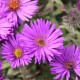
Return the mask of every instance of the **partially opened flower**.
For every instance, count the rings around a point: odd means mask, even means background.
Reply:
[[[32,57],[35,57],[35,63],[39,62],[38,63],[42,62],[40,61],[45,62],[47,58],[48,61],[51,61],[53,56],[56,55],[62,54],[59,52],[59,49],[62,49],[63,45],[64,38],[62,36],[63,33],[60,28],[56,28],[56,25],[55,24],[51,24],[51,22],[47,20],[48,21],[41,19],[37,19],[39,20],[30,23],[30,25],[29,27],[26,23],[25,26],[23,28],[22,33],[21,31],[22,35],[20,38],[22,39],[23,43],[24,45],[25,43],[25,47],[26,45],[29,51],[30,55],[32,55]]]
[[[3,58],[7,59],[8,62],[10,62],[12,68],[14,68],[27,65],[31,62],[31,59],[27,52],[27,50],[25,46],[21,44],[21,42],[19,38],[19,34],[17,34],[16,37],[13,37],[13,35],[10,39],[9,37],[9,41],[6,41],[4,45],[3,43],[2,50],[2,54]]]
[[[56,77],[53,78],[56,80],[59,78],[62,80],[66,79],[64,80],[70,80],[70,76],[73,72],[74,73],[76,77],[77,75],[80,76],[80,47],[74,45],[70,45],[70,47],[67,46],[62,53],[64,53],[59,56],[55,56],[55,60],[54,58],[53,61],[49,64],[52,66],[51,71],[52,74],[56,74]],[[78,80],[78,78],[77,76],[75,80]]]
[[[15,18],[15,21],[18,21],[15,23],[22,21],[28,21],[30,17],[31,19],[32,17],[35,13],[38,7],[37,5],[38,1],[39,0],[0,0],[0,4],[5,4],[3,5],[5,6],[0,6],[0,8],[3,8],[4,7],[3,12],[7,14],[6,15],[10,14],[10,13],[14,15],[13,18]]]

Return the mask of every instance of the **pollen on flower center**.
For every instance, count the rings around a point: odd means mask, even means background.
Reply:
[[[69,69],[73,69],[74,67],[74,63],[72,62],[67,62],[65,65],[66,68]]]
[[[42,39],[37,39],[36,42],[38,46],[42,47],[46,45],[45,41]]]
[[[11,10],[17,10],[20,6],[20,1],[18,0],[9,0],[9,1],[8,5]]]
[[[16,58],[20,58],[22,55],[22,50],[20,49],[16,49],[14,53]]]

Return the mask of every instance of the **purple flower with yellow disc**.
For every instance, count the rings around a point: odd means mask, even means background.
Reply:
[[[29,18],[32,18],[33,14],[34,15],[38,8],[37,4],[38,2],[38,0],[0,0],[0,4],[3,4],[5,6],[0,6],[0,8],[5,8],[3,9],[2,9],[2,13],[3,11],[5,15],[6,12],[6,15],[11,14],[13,14],[14,15],[13,18],[15,18],[16,23],[20,22],[18,21],[29,21]]]
[[[6,44],[3,44],[2,49],[2,54],[3,58],[4,58],[10,63],[12,68],[14,68],[27,65],[31,62],[31,58],[28,54],[27,50],[25,46],[21,44],[21,42],[19,38],[19,34],[17,34],[16,37],[13,37],[13,36],[9,38],[9,40],[4,43]]]
[[[52,66],[51,71],[51,73],[56,75],[56,77],[54,77],[54,80],[57,80],[59,78],[62,80],[70,80],[70,76],[73,72],[75,74],[76,78],[75,80],[78,80],[78,77],[76,76],[80,76],[80,47],[74,45],[70,45],[68,48],[68,46],[64,49],[62,53],[64,53],[59,56],[55,56],[55,60],[54,58],[50,64]]]
[[[63,33],[60,28],[57,28],[55,24],[51,24],[51,22],[47,20],[40,19],[36,20],[38,21],[30,22],[30,25],[25,24],[21,33],[22,34],[20,38],[22,39],[23,43],[28,49],[30,51],[28,51],[32,57],[35,57],[35,63],[38,63],[36,62],[40,63],[41,61],[44,62],[46,61],[47,58],[49,62],[50,61],[51,61],[53,56],[56,55],[58,55],[62,53],[58,50],[63,48],[63,44],[64,38],[62,36]]]

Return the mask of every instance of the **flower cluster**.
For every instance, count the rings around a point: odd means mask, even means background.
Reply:
[[[3,41],[1,48],[1,50],[2,58],[6,59],[10,64],[12,68],[19,68],[19,67],[28,65],[32,62],[33,58],[34,60],[35,65],[36,63],[40,64],[42,61],[42,63],[49,62],[52,67],[50,70],[51,70],[51,73],[56,75],[57,76],[53,78],[56,80],[58,79],[65,80],[70,80],[70,76],[73,72],[76,80],[78,80],[78,78],[80,75],[80,47],[75,45],[71,45],[66,47],[64,47],[64,39],[62,30],[58,27],[57,28],[55,23],[51,23],[51,21],[42,19],[42,18],[36,20],[32,22],[31,20],[29,23],[30,24],[24,24],[20,33],[17,30],[18,26],[22,24],[22,22],[26,21],[30,21],[28,20],[33,17],[38,10],[38,5],[37,7],[38,1],[39,0],[0,0],[0,41]],[[71,13],[72,16],[70,21],[69,22],[75,17],[76,18],[76,16],[73,16],[75,15]],[[75,23],[73,22],[70,24],[76,23],[76,20]],[[0,80],[2,80],[1,77]]]
[[[6,58],[13,68],[26,65],[31,62],[31,58],[35,57],[35,63],[37,63],[37,61],[40,65],[41,61],[44,62],[47,60],[50,62],[54,56],[55,55],[59,55],[62,53],[59,51],[63,49],[63,45],[64,39],[62,36],[63,32],[59,29],[61,28],[56,28],[56,25],[55,24],[51,24],[51,22],[47,20],[48,21],[41,19],[36,20],[38,21],[30,22],[30,26],[26,24],[24,26],[21,32],[22,33],[17,33],[16,36],[13,37],[13,35],[7,39],[9,39],[7,42],[6,40],[2,47],[2,52],[3,58]]]

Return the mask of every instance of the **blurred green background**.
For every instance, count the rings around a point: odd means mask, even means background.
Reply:
[[[80,35],[79,37],[80,33],[79,28],[75,29],[74,35],[71,35],[71,30],[70,32],[69,28],[65,28],[69,26],[64,26],[63,28],[62,22],[63,24],[62,17],[66,15],[66,10],[68,10],[76,5],[77,0],[39,0],[38,7],[39,5],[39,9],[38,11],[35,15],[32,20],[36,20],[37,18],[41,18],[50,20],[52,23],[56,23],[58,27],[62,27],[60,28],[62,29],[64,33],[63,36],[65,37],[65,41],[64,45],[65,45],[69,44],[74,43],[79,45],[80,43]],[[27,80],[53,80],[53,75],[51,75],[49,69],[50,69],[49,64],[49,63],[42,64],[38,65],[37,63],[35,66],[33,62],[32,64],[31,64],[27,67],[26,68],[27,73],[26,74]],[[20,73],[19,69],[14,69],[14,70],[10,68],[10,65],[6,62],[8,61],[3,60],[3,74],[4,72],[3,76],[7,79],[5,80],[22,80],[22,75]],[[25,71],[23,67],[24,73]]]

